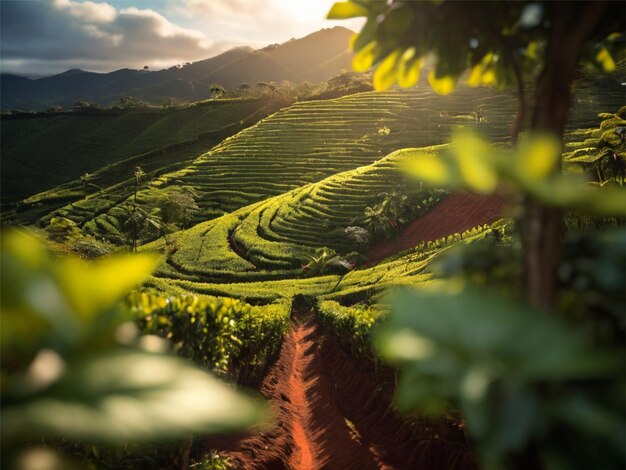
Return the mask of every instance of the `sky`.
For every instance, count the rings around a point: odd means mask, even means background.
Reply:
[[[103,72],[124,68],[140,68],[147,66],[153,70],[212,57],[232,47],[246,45],[256,48],[301,37],[320,29],[341,25],[358,32],[364,20],[326,21],[325,16],[335,0],[0,0],[0,70],[4,73],[12,73],[28,76],[41,76],[59,73],[72,68]]]

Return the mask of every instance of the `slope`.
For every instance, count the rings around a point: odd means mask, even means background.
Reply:
[[[5,116],[0,122],[2,134],[2,160],[1,195],[4,209],[9,208],[18,201],[25,199],[20,205],[20,223],[33,223],[37,217],[27,212],[34,208],[48,212],[56,206],[85,197],[85,186],[78,178],[85,173],[90,173],[87,193],[99,193],[112,185],[117,185],[132,177],[135,166],[140,165],[149,172],[180,166],[209,149],[223,139],[254,123],[282,106],[282,101],[270,99],[209,101],[182,108],[148,108],[105,111],[92,114],[78,113],[10,118]]]
[[[55,104],[70,108],[76,100],[85,100],[107,106],[125,96],[133,96],[155,104],[168,100],[196,101],[209,98],[211,82],[216,82],[228,89],[233,89],[245,82],[253,84],[259,82],[303,81],[320,82],[338,74],[344,69],[349,68],[352,55],[348,49],[349,38],[354,32],[342,27],[336,27],[329,29],[324,29],[299,39],[293,39],[283,44],[276,44],[256,51],[248,47],[236,47],[209,59],[156,71],[123,69],[108,73],[95,73],[75,69],[50,77],[32,80],[7,74],[1,74],[1,109],[5,111],[17,108],[21,109],[42,110]]]
[[[477,126],[493,139],[502,140],[508,135],[509,118],[514,104],[510,96],[492,91],[463,88],[455,95],[442,97],[422,87],[409,90],[394,90],[383,93],[363,93],[333,100],[298,103],[271,116],[225,141],[181,170],[165,174],[137,195],[139,203],[148,206],[161,188],[189,186],[197,193],[200,210],[196,215],[195,222],[205,221],[336,173],[372,163],[397,148],[428,145],[445,142],[456,125]],[[100,197],[98,212],[94,210],[95,198],[88,198],[69,205],[45,217],[44,223],[54,214],[64,216],[76,221],[90,233],[119,240],[119,231],[128,212],[130,201],[118,202],[104,194],[105,204]],[[480,105],[484,106],[487,121],[478,124],[470,114]],[[441,109],[450,109],[455,114],[441,115]]]

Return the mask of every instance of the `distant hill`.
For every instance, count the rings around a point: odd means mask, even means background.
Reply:
[[[167,100],[184,100],[195,101],[208,98],[210,85],[217,82],[227,89],[234,89],[243,83],[276,82],[287,80],[295,83],[309,81],[314,83],[326,80],[350,67],[351,53],[348,48],[348,41],[353,32],[343,27],[336,27],[318,31],[305,37],[255,50],[249,47],[239,47],[231,49],[217,56],[183,66],[156,71],[122,69],[108,73],[97,73],[74,69],[52,76],[34,80],[6,73],[0,76],[1,93],[0,106],[3,111],[14,109],[33,110],[42,110],[54,105],[70,108],[77,99],[107,106],[125,96],[131,96],[152,103],[161,103]]]

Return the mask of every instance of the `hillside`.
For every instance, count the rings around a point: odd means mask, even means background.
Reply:
[[[125,96],[131,96],[156,104],[169,100],[196,101],[208,98],[210,85],[215,82],[228,89],[236,89],[241,83],[278,82],[286,80],[296,83],[306,81],[317,83],[336,75],[344,69],[350,68],[351,58],[347,45],[352,32],[342,26],[316,32],[302,38],[256,50],[246,47],[237,47],[211,58],[186,65],[157,71],[123,69],[108,73],[96,73],[75,69],[53,76],[34,80],[7,74],[1,75],[1,109],[5,111],[13,109],[42,110],[54,105],[70,108],[76,100],[83,100],[106,106]]]
[[[84,184],[78,179],[85,173],[90,173],[88,193],[117,184],[131,177],[136,165],[142,166],[146,172],[179,166],[205,152],[225,138],[258,121],[283,105],[283,101],[265,98],[259,99],[210,101],[180,108],[145,108],[76,113],[18,116],[4,116],[0,121],[2,136],[2,155],[1,194],[3,207],[7,208],[29,196],[55,188],[52,192],[39,195],[37,205],[57,204],[84,197]]]
[[[460,125],[480,126],[470,114],[480,105],[484,105],[487,122],[480,128],[494,139],[504,139],[508,136],[509,119],[514,103],[511,97],[491,91],[465,88],[454,96],[440,97],[425,87],[408,90],[396,90],[383,93],[362,93],[328,101],[317,101],[297,103],[265,119],[225,141],[178,171],[166,173],[137,194],[140,204],[150,205],[162,188],[188,186],[194,188],[200,209],[194,219],[195,223],[212,219],[248,205],[338,173],[373,163],[397,148],[430,145],[445,142],[454,127]],[[106,193],[69,204],[45,217],[43,223],[56,214],[72,219],[90,233],[108,238],[119,243],[121,238],[120,230],[128,213],[130,201],[123,201]],[[442,109],[456,110],[449,115],[440,115]]]

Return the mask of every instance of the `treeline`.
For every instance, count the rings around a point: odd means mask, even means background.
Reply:
[[[159,104],[150,103],[131,96],[122,97],[119,101],[106,107],[84,100],[77,100],[69,110],[57,104],[51,106],[45,111],[34,111],[15,109],[0,114],[1,119],[22,119],[36,117],[46,117],[77,114],[90,115],[118,115],[128,111],[162,112],[197,106],[212,106],[229,104],[236,100],[262,99],[275,100],[284,100],[286,105],[294,102],[331,99],[351,94],[369,91],[373,90],[370,73],[358,73],[350,71],[345,71],[325,82],[316,84],[306,81],[299,83],[295,83],[285,80],[278,83],[274,82],[259,82],[255,84],[243,83],[233,90],[229,90],[216,83],[212,84],[207,90],[208,99],[194,102],[183,101],[172,98],[165,99]]]

